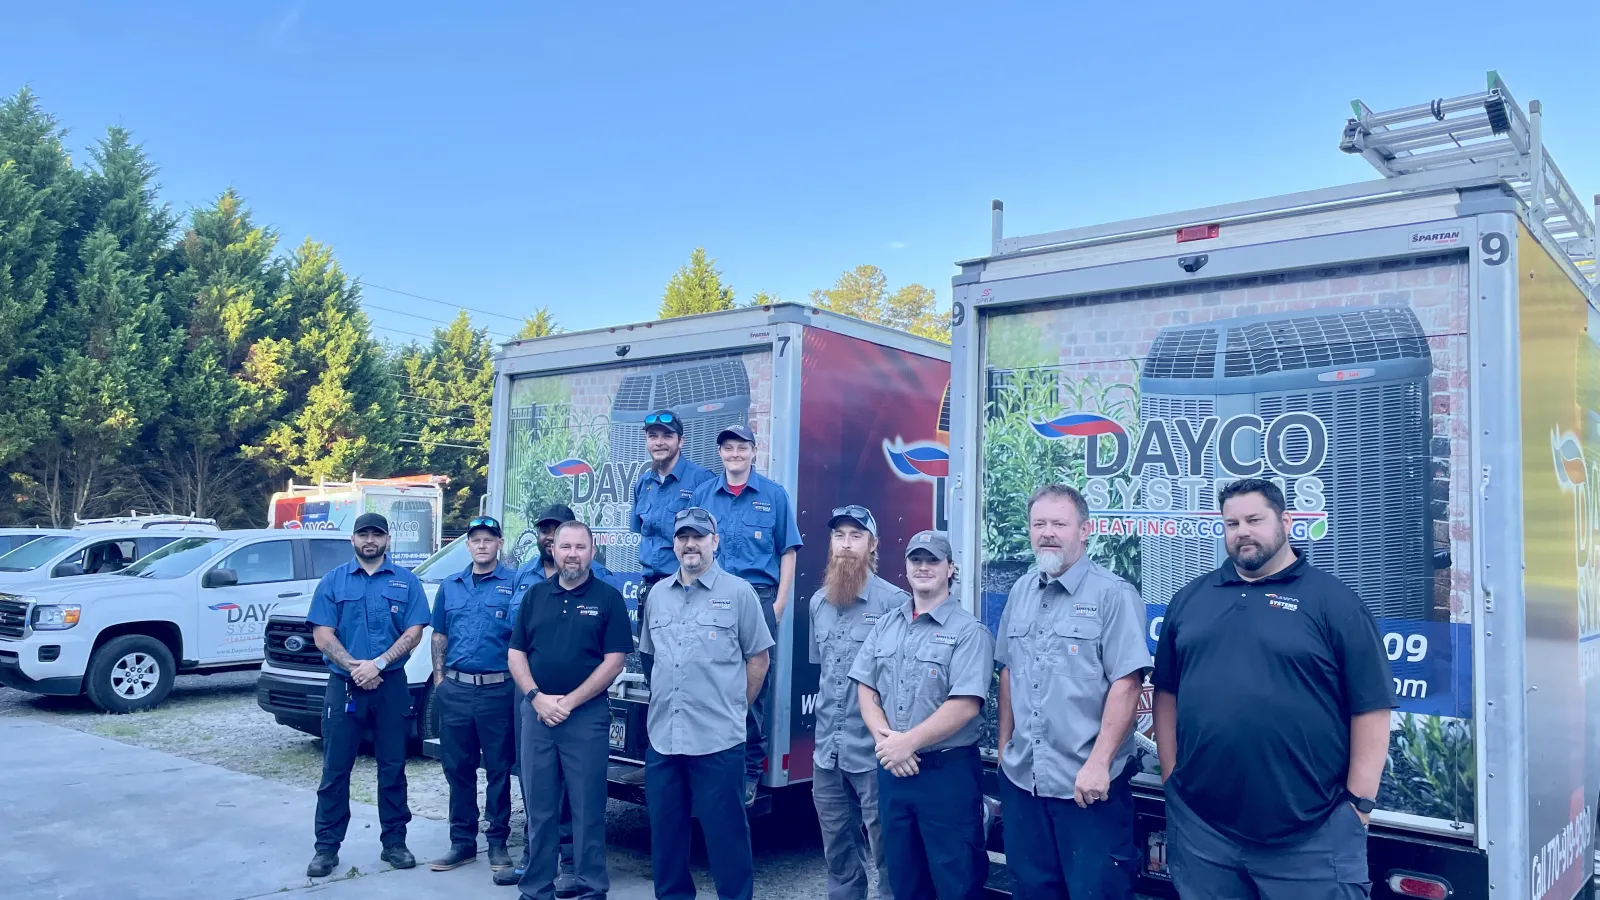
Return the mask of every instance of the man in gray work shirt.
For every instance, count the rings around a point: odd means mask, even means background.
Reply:
[[[862,505],[847,505],[831,511],[829,560],[822,587],[810,599],[811,629],[810,662],[821,665],[815,713],[812,795],[821,830],[828,870],[828,900],[866,900],[868,895],[867,858],[870,850],[877,871],[880,900],[893,900],[886,874],[878,807],[876,742],[861,718],[857,686],[848,675],[864,641],[882,616],[908,604],[910,595],[876,574],[877,526],[871,512]]]
[[[650,677],[645,784],[651,835],[652,872],[657,900],[693,900],[697,894],[689,868],[691,817],[699,819],[705,838],[712,877],[720,900],[750,900],[753,893],[753,859],[743,793],[746,711],[763,684],[773,639],[763,618],[758,597],[749,583],[720,569],[714,560],[718,542],[716,518],[700,507],[679,510],[674,519],[674,552],[679,566],[676,575],[653,585],[640,628],[640,649]]]
[[[876,741],[879,798],[888,875],[893,894],[903,900],[979,900],[989,868],[982,829],[981,765],[978,751],[979,713],[993,676],[993,641],[988,630],[949,593],[955,577],[950,543],[942,533],[924,530],[907,543],[906,568],[913,599],[878,620],[849,673],[857,683],[862,718]]]
[[[1073,487],[1058,484],[1041,487],[1030,500],[1028,528],[1037,563],[1011,590],[999,624],[996,660],[1002,667],[998,701],[998,739],[1001,751],[1000,791],[1006,825],[1007,859],[1017,900],[1069,896],[1076,900],[1131,900],[1138,863],[1131,782],[1132,729],[1144,678],[1152,663],[1145,640],[1145,605],[1133,586],[1086,556],[1090,512],[1084,499]]]

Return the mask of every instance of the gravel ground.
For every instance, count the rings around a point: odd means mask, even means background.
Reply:
[[[99,714],[86,700],[43,697],[0,687],[0,716],[22,716],[301,787],[315,789],[320,779],[322,741],[280,725],[255,704],[255,672],[180,677],[169,700],[153,711],[124,716]],[[757,895],[766,898],[817,897],[825,895],[825,872],[816,822],[807,803],[757,819],[753,831]],[[644,808],[612,801],[607,812],[611,868],[647,876],[649,869],[649,833]],[[448,789],[437,761],[417,757],[407,763],[409,805],[414,815],[443,820],[447,818]],[[375,761],[368,755],[358,759],[352,782],[352,798],[375,804]],[[704,865],[703,850],[697,849],[695,869],[702,897],[714,897]],[[522,840],[521,803],[513,780],[513,842]],[[412,846],[424,861],[447,848]],[[309,855],[311,823],[306,823],[307,851]]]

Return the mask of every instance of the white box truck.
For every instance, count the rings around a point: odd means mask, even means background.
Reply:
[[[1137,585],[1147,603],[1152,651],[1173,592],[1224,560],[1215,490],[1231,478],[1261,474],[1280,482],[1292,507],[1294,546],[1357,590],[1379,623],[1393,671],[1398,707],[1369,844],[1374,897],[1569,898],[1591,889],[1595,809],[1600,805],[1600,506],[1591,494],[1600,483],[1600,317],[1594,285],[1595,224],[1542,146],[1538,103],[1524,111],[1493,72],[1486,91],[1379,114],[1356,102],[1341,148],[1365,156],[1386,178],[1325,190],[1032,236],[1004,236],[996,203],[991,254],[962,263],[954,284],[950,526],[963,571],[962,600],[994,628],[1011,585],[1030,563],[1023,504],[1039,482],[1061,480],[1082,488],[1092,509],[1091,555]],[[1165,896],[1163,800],[1153,751],[1136,779],[1139,835],[1147,854],[1143,890]]]
[[[290,480],[285,491],[273,493],[269,505],[269,527],[299,530],[317,530],[348,533],[356,517],[368,511],[384,514],[390,523],[390,557],[397,565],[413,569],[441,548],[442,542],[443,486],[448,480],[446,476],[422,475],[364,479],[353,474],[350,482],[323,482],[313,485],[299,485]]]
[[[818,666],[808,664],[808,597],[819,587],[826,565],[830,509],[847,502],[868,505],[878,519],[882,547],[897,548],[919,530],[942,525],[949,367],[947,345],[802,305],[780,304],[545,337],[506,345],[496,359],[487,510],[502,520],[512,557],[523,561],[537,551],[534,524],[543,507],[566,502],[595,532],[599,559],[621,579],[631,615],[635,615],[639,587],[638,536],[629,532],[633,484],[647,461],[642,420],[655,409],[670,409],[684,421],[684,454],[716,473],[722,471],[715,438],[727,424],[749,424],[757,437],[756,469],[789,490],[805,545],[799,552],[794,597],[781,624],[773,680],[773,732],[758,810],[770,806],[770,791],[810,781]],[[612,689],[612,795],[642,803],[647,690],[635,656]],[[904,585],[903,568],[886,564],[881,574]]]

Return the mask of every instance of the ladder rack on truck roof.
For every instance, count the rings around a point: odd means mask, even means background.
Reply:
[[[1351,208],[1390,201],[1398,197],[1505,184],[1522,200],[1540,239],[1558,249],[1588,286],[1591,298],[1600,298],[1595,219],[1600,218],[1600,194],[1595,197],[1595,215],[1584,209],[1559,167],[1542,144],[1542,106],[1535,100],[1526,111],[1516,102],[1496,72],[1489,71],[1486,91],[1376,113],[1359,100],[1351,101],[1355,117],[1347,120],[1339,147],[1345,152],[1361,155],[1386,177],[1377,180],[1080,228],[1016,237],[1003,237],[1003,205],[997,199],[992,206],[991,260],[1122,241],[1206,225],[1237,224],[1282,216],[1286,212]]]

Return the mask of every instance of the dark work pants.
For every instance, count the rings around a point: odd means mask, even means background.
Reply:
[[[555,896],[554,881],[558,871],[556,852],[562,831],[568,833],[572,846],[572,861],[580,898],[604,898],[609,890],[605,840],[610,711],[606,697],[602,695],[573,710],[568,719],[553,728],[545,725],[531,710],[523,717],[521,769],[529,840],[528,863],[518,886],[523,897],[550,900]],[[565,811],[569,817],[565,829],[560,822]]]
[[[1075,800],[1039,796],[1020,788],[1001,772],[999,777],[1008,870],[1011,876],[1013,895],[1018,900],[1053,900],[1063,896],[1078,900],[1134,900],[1134,882],[1139,866],[1131,778],[1136,768],[1131,764],[1112,782],[1107,798],[1080,809]]]
[[[521,772],[522,746],[521,737],[524,717],[537,719],[532,713],[531,703],[521,697],[520,690],[513,688],[514,730],[515,773],[518,780],[524,807],[525,829],[525,853],[528,845],[529,829],[527,825],[527,812],[530,802],[528,787],[522,780]],[[559,871],[570,874],[573,867],[573,845],[572,816],[570,806],[563,795],[561,802],[559,825]]]
[[[657,900],[693,900],[697,896],[689,865],[692,835],[691,816],[699,821],[704,834],[710,870],[719,900],[751,900],[753,893],[753,863],[749,825],[743,802],[743,744],[707,755],[661,755],[651,746],[646,751],[646,795],[651,833],[652,873]]]
[[[1166,791],[1167,865],[1181,900],[1206,900],[1223,897],[1239,900],[1361,900],[1370,896],[1366,830],[1352,806],[1341,802],[1327,820],[1298,843],[1283,847],[1247,847],[1213,829],[1188,808],[1169,785]]]
[[[759,781],[764,771],[767,753],[773,731],[771,694],[776,676],[779,645],[769,648],[769,665],[763,685],[755,701],[747,711],[747,729],[745,767],[745,781]],[[779,639],[778,625],[775,615],[774,605],[777,593],[776,586],[758,585],[754,587],[760,601],[762,613],[768,628],[775,642]]]
[[[989,870],[982,830],[981,766],[976,746],[921,753],[919,774],[900,779],[881,767],[878,771],[879,803],[888,879],[894,896],[903,900],[979,900]]]
[[[479,816],[477,801],[477,771],[481,763],[487,777],[485,812],[488,821],[487,838],[490,844],[506,844],[510,831],[510,774],[516,758],[513,729],[513,716],[506,708],[516,691],[511,680],[491,685],[469,685],[447,678],[435,687],[441,714],[440,752],[442,765],[449,789],[450,840],[453,846],[476,850]]]
[[[345,837],[350,819],[350,777],[365,729],[371,732],[376,763],[381,842],[386,847],[404,843],[411,815],[407,804],[405,768],[407,735],[412,702],[403,671],[385,672],[381,686],[369,691],[357,687],[347,677],[331,676],[326,689],[321,727],[324,753],[322,780],[318,788],[315,823],[316,851],[337,853]],[[346,711],[353,700],[354,711]]]

